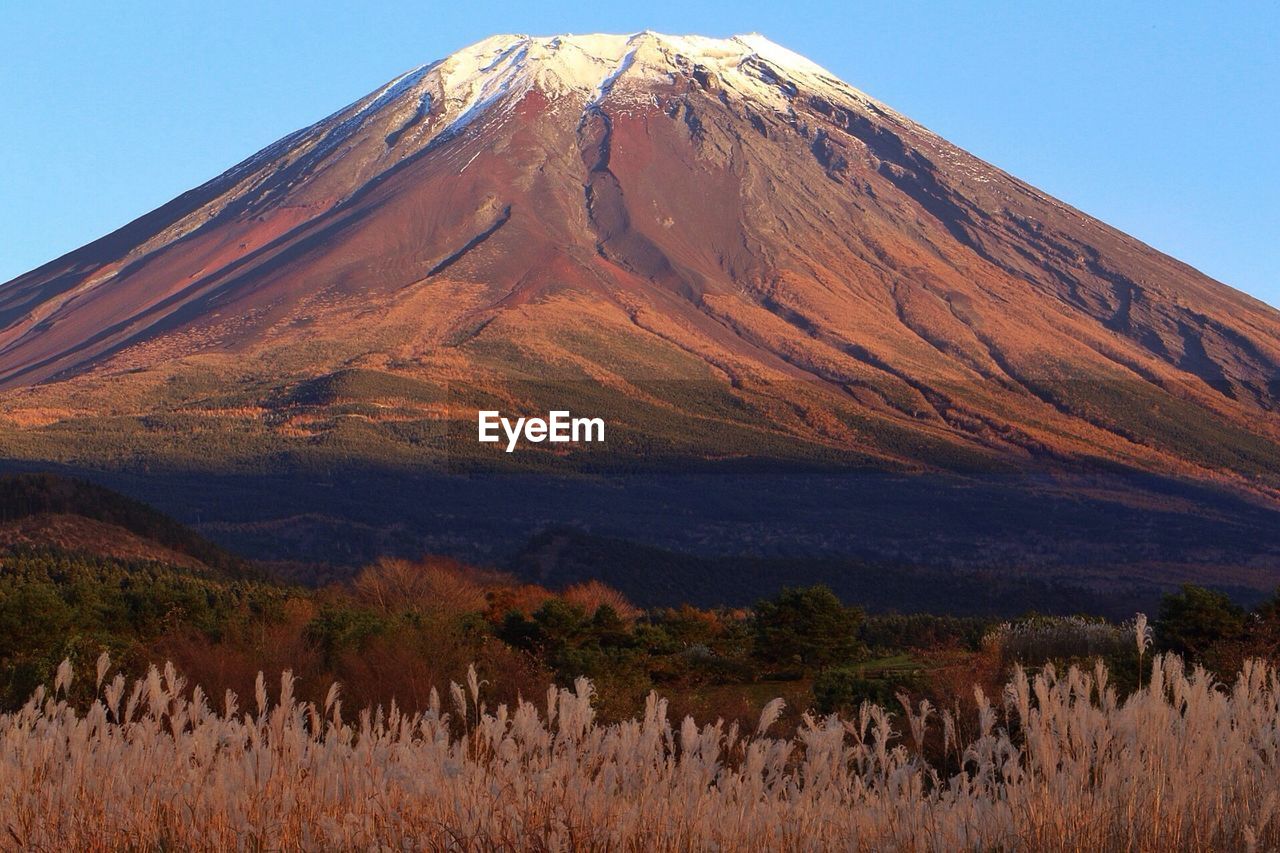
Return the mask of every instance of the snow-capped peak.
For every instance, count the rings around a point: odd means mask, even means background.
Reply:
[[[676,74],[698,69],[713,76],[724,89],[781,109],[797,83],[809,89],[841,88],[846,95],[854,92],[821,67],[756,33],[717,39],[694,35],[676,36],[644,31],[630,35],[600,34],[539,37],[512,34],[493,36],[459,51],[438,65],[452,127],[465,126],[488,105],[504,94],[536,88],[549,97],[580,96],[586,109],[625,87],[622,82],[669,81]]]
[[[364,159],[402,159],[439,140],[459,134],[478,123],[501,121],[533,90],[550,100],[554,113],[569,117],[650,102],[656,89],[690,77],[728,97],[750,102],[757,112],[792,113],[795,95],[803,91],[850,104],[874,102],[814,63],[755,32],[722,39],[693,35],[667,35],[645,30],[639,33],[538,36],[511,34],[492,35],[439,61],[413,68],[361,100],[266,149],[230,171],[232,178],[245,179],[257,173],[258,166],[282,157],[300,162],[299,169],[311,170],[328,157],[345,158],[357,147]]]
[[[632,34],[597,34],[536,37],[519,34],[495,35],[459,51],[444,60],[460,71],[480,72],[493,69],[495,61],[518,50],[522,52],[521,67],[554,66],[563,83],[588,90],[599,83],[601,66],[619,66],[630,56],[643,55],[653,65],[676,65],[681,59],[717,72],[731,71],[747,60],[757,58],[767,62],[778,70],[803,76],[834,78],[829,72],[805,58],[757,33],[745,34],[719,39],[695,35],[675,36],[647,30]]]

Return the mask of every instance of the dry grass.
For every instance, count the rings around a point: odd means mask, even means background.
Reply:
[[[1280,756],[1280,682],[1274,669],[1251,661],[1229,689],[1169,655],[1154,659],[1147,685],[1120,703],[1104,669],[1015,673],[996,706],[978,692],[979,720],[971,733],[951,715],[920,706],[891,713],[867,704],[853,720],[806,717],[794,735],[773,737],[779,706],[771,702],[754,732],[668,720],[665,701],[651,695],[640,717],[614,726],[595,722],[589,682],[549,693],[543,703],[488,709],[475,676],[420,715],[367,709],[348,719],[335,688],[322,706],[295,701],[288,672],[272,702],[261,676],[247,711],[229,693],[214,711],[207,696],[188,688],[170,665],[130,686],[100,661],[98,701],[82,713],[58,698],[72,677],[65,664],[52,695],[40,690],[20,711],[0,716],[0,832],[8,844],[25,849],[779,849],[1126,849],[1159,850],[1274,848],[1278,843],[1276,766]],[[932,738],[938,746],[925,761],[920,745]]]

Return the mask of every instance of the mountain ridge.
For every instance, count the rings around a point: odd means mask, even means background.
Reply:
[[[655,461],[678,470],[685,460],[778,460],[782,465],[1069,478],[1136,472],[1225,490],[1274,510],[1280,495],[1280,314],[976,158],[791,52],[753,36],[719,40],[641,33],[629,36],[494,37],[404,74],[331,116],[288,136],[151,214],[0,288],[0,450],[13,459],[95,467],[252,470],[363,459],[424,470],[531,470],[554,474]],[[474,411],[482,407],[526,413],[566,407],[609,421],[607,449],[523,450],[519,460],[498,459],[474,442]],[[1109,488],[1117,500],[1151,503],[1122,477]]]

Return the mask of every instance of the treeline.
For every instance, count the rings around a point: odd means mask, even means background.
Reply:
[[[942,708],[967,706],[975,683],[999,686],[1012,665],[1107,660],[1121,689],[1138,681],[1138,626],[1082,617],[1031,616],[1004,624],[981,618],[926,615],[868,615],[821,586],[792,588],[742,609],[661,608],[642,611],[601,582],[578,583],[558,592],[444,559],[380,561],[349,581],[317,590],[195,573],[158,564],[29,551],[0,557],[0,705],[11,709],[51,676],[64,657],[89,667],[102,650],[138,673],[150,662],[171,660],[210,696],[251,695],[257,672],[294,671],[301,696],[321,699],[335,680],[352,706],[425,707],[432,692],[461,679],[471,663],[494,685],[493,702],[543,695],[547,688],[585,675],[594,681],[599,712],[606,719],[632,715],[650,690],[660,690],[682,714],[749,721],[767,699],[784,695],[792,709],[850,710],[866,699],[893,703],[899,693],[928,698]],[[1227,677],[1246,657],[1280,655],[1280,603],[1274,599],[1249,612],[1212,590],[1188,587],[1166,598],[1153,624],[1153,650],[1177,651]]]
[[[32,473],[0,475],[0,522],[13,521],[37,515],[62,514],[74,515],[117,526],[140,537],[196,559],[212,570],[239,577],[248,577],[256,574],[247,562],[225,551],[178,522],[142,502],[134,500],[112,490],[85,481],[48,474]]]
[[[48,677],[62,659],[89,660],[105,649],[138,671],[160,653],[155,643],[176,632],[199,637],[208,644],[234,642],[255,626],[280,621],[286,604],[299,593],[269,582],[238,579],[212,573],[204,574],[149,561],[130,561],[38,549],[23,549],[0,557],[0,705],[9,709]]]

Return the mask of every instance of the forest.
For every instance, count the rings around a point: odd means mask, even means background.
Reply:
[[[788,588],[747,608],[637,608],[615,590],[599,582],[583,582],[555,591],[448,559],[380,560],[348,580],[314,588],[143,562],[26,548],[0,558],[0,702],[6,710],[19,707],[39,684],[50,684],[62,660],[86,667],[104,651],[132,676],[169,660],[208,695],[249,694],[259,673],[293,672],[298,696],[319,700],[336,681],[353,705],[421,710],[432,692],[464,678],[470,665],[494,685],[495,699],[512,701],[590,678],[601,718],[617,720],[634,713],[651,690],[662,692],[674,709],[702,721],[751,719],[771,699],[781,695],[797,713],[811,708],[823,713],[857,708],[864,699],[891,703],[899,692],[946,707],[971,704],[974,682],[996,688],[1014,666],[1106,662],[1121,690],[1136,684],[1138,659],[1133,652],[1133,622],[1117,623],[1098,617],[1027,614],[1013,621],[932,614],[868,613],[822,586]],[[1218,592],[1190,585],[1167,596],[1152,620],[1154,650],[1175,652],[1228,680],[1249,657],[1273,657],[1280,648],[1280,600],[1273,598],[1248,611]]]

